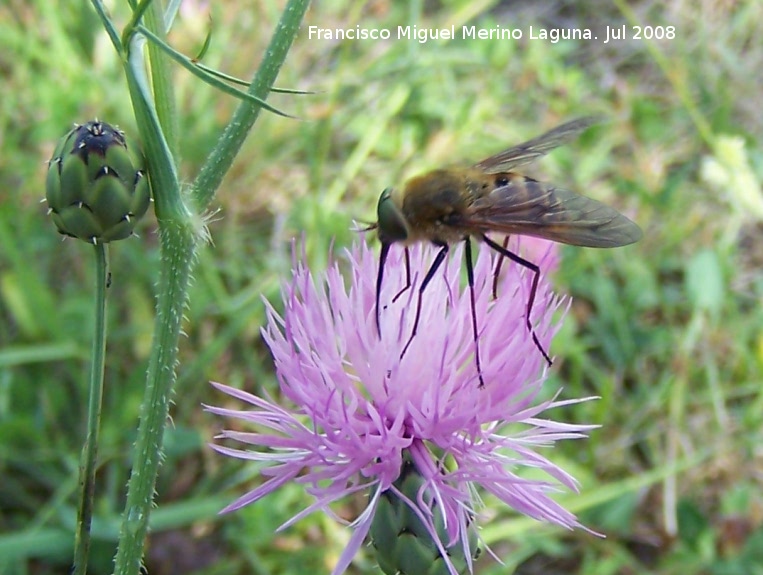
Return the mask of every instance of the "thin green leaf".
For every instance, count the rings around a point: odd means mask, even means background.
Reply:
[[[294,117],[268,104],[264,100],[230,86],[202,69],[198,66],[188,57],[175,50],[142,25],[138,25],[138,31],[145,37],[152,42],[174,60],[195,75],[207,83],[223,92],[238,98],[255,104],[264,109],[282,117],[293,118]]]
[[[196,61],[196,65],[203,70],[214,76],[226,81],[236,84],[249,87],[251,83],[244,80],[224,73],[204,65]],[[271,88],[271,92],[300,95],[313,95],[319,93],[315,91],[307,91],[292,89],[285,89],[274,87]]]
[[[211,41],[213,29],[213,22],[210,17],[210,25],[202,47],[197,55],[193,60],[194,63],[197,63],[204,58],[211,44]]]
[[[174,23],[174,21],[178,13],[180,5],[183,0],[170,0],[168,3],[167,8],[164,15],[164,27],[165,33],[169,33]]]
[[[103,3],[99,0],[92,0],[92,3],[117,53],[121,55],[124,51],[123,45],[117,30],[110,18],[107,10]]]
[[[123,30],[122,41],[123,45],[128,46],[130,45],[130,40],[132,36],[138,29],[141,25],[142,18],[150,6],[151,6],[152,0],[142,0],[134,9],[130,22]]]
[[[59,361],[73,358],[78,359],[86,358],[87,356],[74,341],[66,341],[68,342],[34,345],[7,346],[0,351],[0,367],[5,368],[21,365]]]
[[[312,95],[322,93],[321,91],[310,91],[293,89],[272,87],[271,92],[286,94],[303,95]]]

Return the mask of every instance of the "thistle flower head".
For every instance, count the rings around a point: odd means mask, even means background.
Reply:
[[[561,439],[582,437],[591,426],[563,424],[538,417],[543,411],[566,402],[537,398],[545,377],[545,362],[527,330],[524,316],[533,274],[506,261],[495,300],[491,297],[496,256],[482,244],[475,265],[475,297],[484,387],[480,387],[475,364],[469,290],[462,285],[460,248],[455,250],[443,272],[436,275],[424,294],[419,330],[404,357],[400,357],[413,325],[418,285],[436,253],[430,246],[410,247],[411,287],[395,297],[407,283],[402,248],[392,248],[381,298],[381,339],[376,330],[374,300],[378,258],[364,242],[347,252],[349,275],[346,279],[335,261],[326,272],[313,274],[303,261],[295,261],[292,280],[283,288],[284,313],[280,314],[268,304],[268,322],[262,333],[273,354],[283,405],[218,383],[217,388],[249,405],[242,411],[208,406],[210,412],[249,423],[256,432],[224,431],[220,437],[242,443],[241,450],[216,444],[219,453],[263,463],[264,482],[225,509],[231,511],[256,501],[288,482],[302,483],[316,501],[283,527],[316,510],[330,511],[330,504],[358,491],[369,492],[367,508],[352,524],[355,531],[334,572],[342,573],[365,538],[385,497],[395,496],[419,522],[448,573],[471,571],[479,491],[489,493],[522,514],[569,528],[580,526],[576,519],[550,497],[561,486],[576,490],[575,480],[535,450]],[[534,328],[546,350],[558,326],[551,317],[562,303],[541,280],[533,312]],[[546,471],[547,481],[524,478],[517,472],[522,466]],[[406,492],[401,483],[410,469],[418,475],[413,492]],[[466,567],[454,565],[454,552],[462,554]]]

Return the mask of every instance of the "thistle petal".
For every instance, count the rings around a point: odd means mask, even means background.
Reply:
[[[478,552],[476,529],[479,522],[480,492],[490,493],[522,514],[569,528],[581,527],[576,518],[551,497],[561,489],[578,489],[574,479],[537,451],[559,440],[584,437],[591,426],[554,422],[539,415],[570,401],[537,401],[546,375],[545,362],[528,333],[524,315],[532,278],[525,268],[504,262],[495,301],[492,296],[496,255],[484,245],[473,269],[485,387],[480,387],[475,365],[469,292],[462,289],[459,250],[430,283],[421,308],[421,328],[401,361],[400,357],[414,321],[411,300],[435,253],[428,246],[409,246],[412,281],[408,295],[396,297],[407,281],[402,251],[394,248],[388,253],[388,275],[381,293],[380,338],[375,319],[377,257],[364,242],[347,252],[350,274],[346,280],[336,261],[325,273],[314,274],[296,256],[292,279],[283,289],[284,313],[266,303],[268,322],[262,335],[273,356],[284,404],[217,384],[217,388],[247,405],[243,411],[208,407],[213,413],[253,425],[254,431],[226,431],[220,437],[243,445],[242,450],[217,445],[219,453],[259,461],[267,481],[234,503],[228,510],[257,501],[290,480],[302,484],[315,501],[283,526],[321,509],[331,514],[331,504],[362,490],[371,493],[365,510],[349,526],[356,531],[333,573],[343,572],[368,533],[384,573],[451,575],[471,573]],[[559,326],[552,317],[565,303],[541,280],[536,296],[534,311],[535,330],[546,350]],[[528,478],[519,472],[523,468],[545,471],[546,479]],[[549,251],[535,262],[543,269],[558,257]]]

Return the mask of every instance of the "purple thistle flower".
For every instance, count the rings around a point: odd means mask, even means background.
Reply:
[[[257,432],[224,431],[219,437],[244,443],[243,449],[214,445],[221,454],[263,462],[265,482],[224,509],[231,512],[262,498],[289,481],[300,482],[316,501],[282,526],[281,530],[317,509],[331,513],[330,504],[361,490],[369,492],[367,508],[350,524],[355,530],[333,573],[337,575],[345,570],[369,532],[382,493],[395,493],[423,523],[452,574],[458,573],[445,551],[460,548],[472,570],[469,532],[478,521],[478,487],[525,515],[569,528],[581,527],[575,517],[549,496],[563,487],[578,491],[574,479],[535,450],[561,439],[581,438],[592,426],[558,423],[539,417],[544,410],[580,401],[536,400],[546,375],[545,363],[526,328],[524,317],[532,274],[520,266],[504,262],[496,301],[491,297],[496,254],[481,243],[475,267],[475,290],[485,388],[480,388],[475,364],[469,293],[461,281],[462,252],[456,248],[443,273],[438,273],[424,294],[419,331],[402,361],[399,356],[408,338],[415,313],[417,285],[433,259],[434,249],[425,245],[410,246],[412,286],[395,300],[406,281],[402,247],[391,251],[381,298],[381,340],[376,331],[374,301],[378,258],[364,241],[348,252],[350,278],[346,281],[335,261],[326,272],[313,275],[303,261],[295,261],[292,281],[285,286],[283,316],[267,303],[268,323],[262,334],[273,356],[285,406],[218,383],[214,387],[250,405],[246,411],[207,407],[212,413],[249,422]],[[542,279],[531,318],[545,350],[558,327],[551,316],[563,303]],[[423,479],[414,497],[401,493],[396,484],[407,461]],[[551,480],[524,479],[514,471],[521,466],[544,470]],[[544,269],[544,259],[535,261]]]

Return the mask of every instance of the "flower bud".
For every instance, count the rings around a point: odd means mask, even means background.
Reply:
[[[451,573],[448,564],[442,555],[427,528],[411,507],[391,490],[387,490],[380,498],[369,533],[380,568],[386,575],[447,575]],[[394,484],[410,502],[418,501],[420,488],[424,485],[424,480],[410,461],[406,461],[400,476]],[[456,543],[447,549],[448,558],[453,568],[460,574],[471,573],[470,567],[460,542]],[[434,525],[441,543],[447,547],[448,535],[444,523],[441,509],[432,501],[431,510],[434,515]],[[471,532],[469,536],[471,549],[476,550],[475,557],[479,554],[475,533]]]
[[[149,182],[144,172],[144,159],[136,149],[128,145],[123,133],[106,123],[95,120],[75,127],[60,141],[49,164],[46,185],[46,196],[50,214],[60,233],[92,243],[105,243],[130,237],[139,219],[146,213],[150,200]]]

